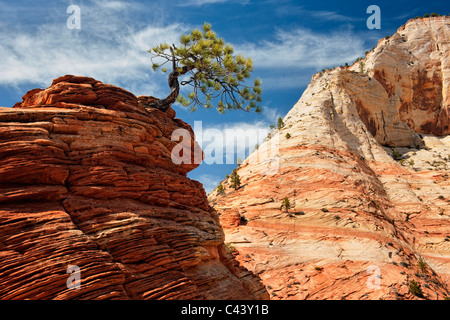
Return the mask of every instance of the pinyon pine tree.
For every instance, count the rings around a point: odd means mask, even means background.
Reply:
[[[172,92],[164,99],[157,99],[148,103],[147,107],[154,107],[165,111],[176,101],[186,107],[190,107],[192,112],[199,106],[207,108],[215,107],[221,114],[227,110],[239,110],[262,112],[260,104],[262,100],[261,80],[255,79],[252,86],[245,85],[244,81],[249,78],[253,69],[252,60],[240,54],[235,55],[233,47],[227,44],[212,31],[210,24],[205,23],[201,30],[193,29],[190,34],[181,36],[179,45],[163,43],[158,45],[147,51],[152,55],[152,67],[155,72],[158,68],[165,73],[169,72],[166,65],[171,65],[168,82]],[[192,91],[186,96],[180,93],[180,82],[183,87],[187,85],[192,87]]]
[[[283,119],[280,117],[279,116],[277,123],[277,127],[278,129],[282,129],[285,125]]]
[[[281,208],[285,210],[287,212],[289,212],[289,210],[291,207],[290,201],[288,197],[286,197],[282,200],[282,204]]]
[[[241,182],[240,183],[240,178],[238,174],[236,169],[234,169],[230,177],[230,186],[235,189],[237,190],[240,186]]]
[[[224,192],[224,188],[222,184],[218,184],[220,185],[217,187],[217,195],[223,194]]]

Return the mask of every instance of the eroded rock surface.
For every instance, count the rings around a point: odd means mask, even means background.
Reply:
[[[416,299],[420,297],[411,293],[409,286],[412,280],[419,283],[426,299],[442,299],[449,295],[450,277],[450,184],[448,166],[450,159],[449,121],[450,33],[450,17],[411,20],[388,39],[384,39],[362,60],[347,68],[342,67],[316,75],[298,102],[284,119],[285,126],[280,130],[275,130],[266,140],[238,169],[242,184],[238,190],[231,189],[229,180],[223,181],[224,194],[218,195],[215,189],[209,196],[210,202],[219,213],[226,235],[226,240],[236,248],[235,255],[244,266],[260,275],[273,299]],[[282,208],[282,201],[287,196],[292,207],[287,211]]]

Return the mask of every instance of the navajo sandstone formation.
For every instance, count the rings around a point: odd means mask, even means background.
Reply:
[[[382,40],[366,57],[347,68],[341,67],[316,74],[301,98],[284,119],[285,127],[271,133],[265,141],[238,169],[242,184],[238,190],[231,189],[229,180],[224,181],[224,194],[218,195],[216,190],[209,195],[209,200],[219,213],[226,235],[226,242],[236,248],[235,255],[244,266],[260,276],[273,299],[417,299],[408,289],[412,279],[420,285],[426,299],[442,299],[449,295],[450,283],[450,180],[448,168],[450,157],[450,85],[450,17],[436,17],[411,20],[391,37]],[[290,200],[291,208],[287,212],[280,207],[285,196]],[[427,267],[419,267],[420,258],[426,263]]]
[[[176,118],[172,109],[165,113],[155,109],[145,110],[134,95],[122,89],[85,77],[65,76],[54,80],[50,88],[30,90],[14,108],[0,108],[0,299],[263,299],[269,296],[257,277],[240,267],[223,242],[224,236],[217,214],[209,205],[202,185],[185,177],[197,165],[175,165],[171,160],[171,151],[176,142],[171,141],[172,131],[181,128],[192,131],[187,124]],[[77,266],[80,271],[80,288],[76,289],[76,274],[71,274],[77,270],[69,266]]]

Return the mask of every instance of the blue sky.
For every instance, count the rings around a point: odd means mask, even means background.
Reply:
[[[352,62],[376,45],[379,39],[394,32],[410,18],[432,12],[450,14],[449,1],[328,1],[268,0],[174,0],[135,1],[115,0],[29,1],[0,1],[0,106],[10,107],[30,89],[48,87],[53,79],[65,74],[75,74],[93,77],[101,81],[123,87],[137,95],[151,95],[162,98],[169,93],[166,76],[151,70],[150,55],[145,51],[160,42],[176,43],[181,34],[189,32],[192,28],[201,27],[205,21],[211,23],[214,31],[227,42],[233,44],[236,51],[254,59],[254,76],[263,80],[263,114],[258,114],[235,111],[221,115],[215,110],[200,109],[193,113],[176,105],[177,117],[194,126],[195,121],[202,121],[203,132],[211,128],[223,132],[237,128],[266,130],[280,116],[284,116],[298,100],[314,74],[322,69]],[[236,166],[231,164],[211,164],[203,163],[188,176],[203,183],[208,193]],[[367,29],[366,22],[370,15],[366,13],[368,5],[378,5],[381,10],[381,29]],[[67,29],[67,20],[70,15],[66,12],[69,5],[78,5],[81,11],[81,30]],[[241,145],[239,140],[235,150],[248,151],[253,149],[254,145]],[[203,148],[213,145],[204,138]]]

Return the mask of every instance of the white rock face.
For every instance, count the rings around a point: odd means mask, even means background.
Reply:
[[[446,17],[410,20],[405,26],[401,28],[392,36],[379,42],[377,47],[363,60],[353,65],[349,70],[358,71],[364,71],[369,78],[361,78],[356,86],[351,84],[349,90],[356,95],[353,99],[361,118],[380,143],[395,146],[412,146],[417,143],[417,138],[407,130],[409,128],[416,132],[438,135],[446,135],[450,133],[449,122],[450,46],[450,19]]]
[[[237,190],[230,189],[228,181],[224,181],[225,193],[218,196],[216,190],[209,195],[209,200],[221,215],[221,221],[225,228],[226,240],[237,248],[238,258],[247,268],[259,273],[274,299],[398,299],[412,299],[408,286],[410,279],[421,283],[427,298],[442,298],[450,293],[444,288],[450,284],[450,182],[447,164],[450,160],[449,95],[450,17],[436,17],[410,21],[388,39],[382,39],[366,58],[347,68],[339,68],[315,75],[299,101],[284,118],[285,126],[271,135],[237,170],[243,186]],[[366,285],[373,266],[380,269],[382,280],[378,290]],[[428,278],[419,275],[424,272],[417,268],[419,257],[423,257],[429,268]],[[292,205],[288,212],[280,207],[285,196]],[[275,174],[263,174],[270,165],[277,168]],[[260,157],[267,151],[277,155],[276,159]]]

